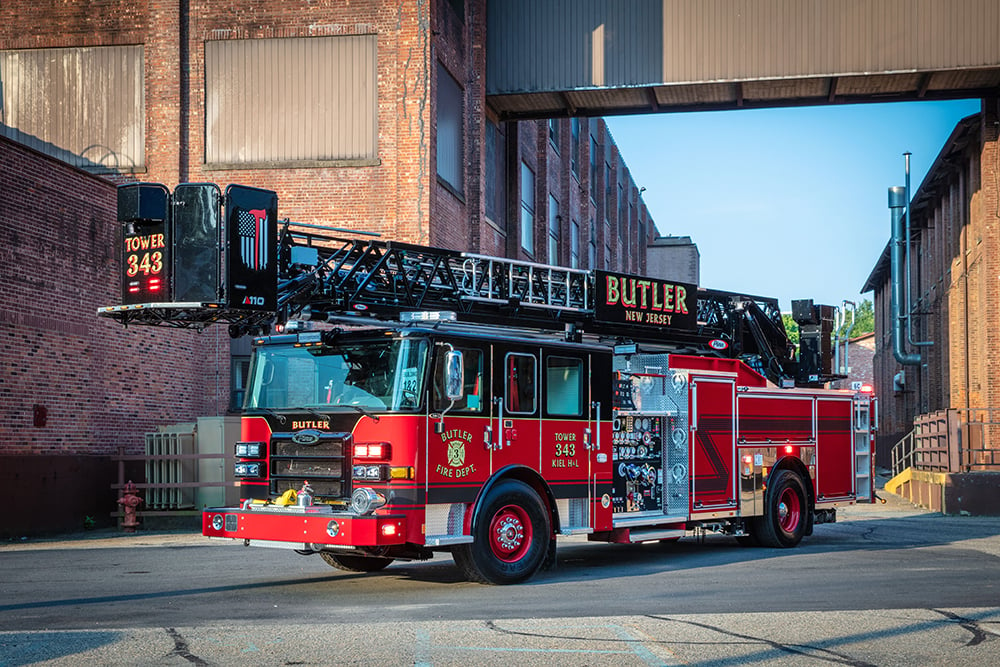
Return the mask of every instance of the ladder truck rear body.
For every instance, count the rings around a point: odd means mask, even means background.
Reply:
[[[447,550],[471,580],[500,584],[521,582],[554,560],[557,536],[586,535],[588,540],[621,543],[676,539],[693,531],[718,531],[750,544],[793,547],[819,523],[834,521],[837,507],[871,498],[871,395],[830,389],[829,308],[796,301],[794,310],[811,352],[795,360],[775,300],[699,288],[695,285],[612,272],[579,270],[381,240],[352,238],[277,221],[274,193],[238,186],[180,185],[173,191],[134,183],[119,189],[119,216],[124,234],[123,304],[98,310],[121,323],[194,328],[225,322],[234,336],[255,335],[235,466],[242,497],[241,506],[203,510],[203,534],[249,545],[280,546],[321,557],[336,568],[359,572],[379,571],[395,560],[425,559]],[[150,254],[161,245],[169,251],[158,273]]]

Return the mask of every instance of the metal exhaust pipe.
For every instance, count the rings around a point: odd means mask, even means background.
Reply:
[[[905,236],[904,221],[904,210],[907,206],[906,195],[906,187],[895,186],[888,189],[888,204],[892,215],[890,252],[891,276],[890,280],[891,298],[893,354],[896,360],[902,365],[919,365],[921,361],[920,354],[906,354],[904,343],[905,329],[904,319],[908,319],[909,314],[904,315],[902,311],[904,292],[903,278],[904,246],[909,242]]]

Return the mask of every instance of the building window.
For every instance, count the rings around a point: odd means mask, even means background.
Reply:
[[[580,146],[580,120],[575,117],[571,119],[571,172],[579,182],[579,168]]]
[[[145,168],[145,98],[143,46],[129,46],[31,49],[0,51],[0,134],[43,153],[89,171],[129,173]]]
[[[521,247],[530,255],[534,254],[533,236],[534,230],[534,173],[523,160],[521,166],[520,188],[521,196],[520,237]]]
[[[230,376],[231,380],[230,399],[229,410],[234,412],[242,410],[246,387],[250,364],[250,356],[233,356],[231,359],[231,371]]]
[[[609,220],[605,218],[604,227],[604,270],[610,270],[612,265],[612,251],[611,247],[612,231],[611,225]]]
[[[506,184],[507,180],[505,155],[506,151],[505,137],[499,126],[488,119],[486,125],[485,148],[485,165],[484,184],[485,216],[506,233]]]
[[[344,36],[261,39],[219,40],[205,42],[205,162],[212,166],[260,164],[269,168],[302,161],[360,160],[364,164],[374,164],[377,157],[378,124],[377,83],[377,35],[351,35]]]
[[[605,191],[604,214],[605,219],[609,219],[612,217],[613,207],[614,184],[612,178],[613,175],[610,163],[606,162],[605,165],[605,183],[606,187]]]
[[[594,136],[590,135],[589,171],[590,182],[589,187],[590,197],[592,201],[596,202],[596,195],[598,168],[597,149],[597,143]]]
[[[629,264],[633,267],[638,266],[639,257],[638,255],[642,248],[637,245],[635,254],[632,251],[632,231],[638,227],[635,224],[635,211],[634,204],[630,202],[629,205],[627,223],[626,246],[625,250],[626,255],[629,259]]]
[[[549,142],[558,154],[559,151],[559,119],[549,119],[548,125]]]
[[[554,196],[550,195],[548,201],[548,263],[552,265],[559,265],[559,260],[560,219],[558,202]]]
[[[626,211],[626,202],[624,192],[624,185],[619,182],[618,187],[617,199],[618,219],[620,228],[624,228],[627,224]]]
[[[580,252],[580,229],[579,222],[575,219],[571,219],[570,258],[570,267],[576,269],[580,268],[579,254]]]
[[[588,259],[588,269],[593,270],[597,268],[597,233],[596,216],[592,211],[591,213],[589,226]]]
[[[437,80],[437,139],[436,143],[437,155],[437,175],[460,194],[463,190],[464,158],[463,124],[464,106],[464,94],[460,85],[439,61]]]

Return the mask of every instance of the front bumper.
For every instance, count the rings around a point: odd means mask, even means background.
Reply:
[[[238,508],[208,508],[203,511],[202,534],[208,537],[244,540],[249,544],[255,541],[279,543],[294,548],[313,550],[313,546],[370,547],[396,545],[405,543],[406,519],[403,515],[374,515],[360,516],[349,512],[335,511],[330,506],[320,505],[303,507],[297,506],[284,507],[269,505],[260,507]]]

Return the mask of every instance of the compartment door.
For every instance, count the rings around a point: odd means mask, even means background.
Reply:
[[[735,380],[731,378],[693,377],[691,383],[691,401],[693,418],[691,425],[691,478],[692,482],[691,513],[735,508],[737,504],[736,478],[734,474],[736,453],[735,432]]]

